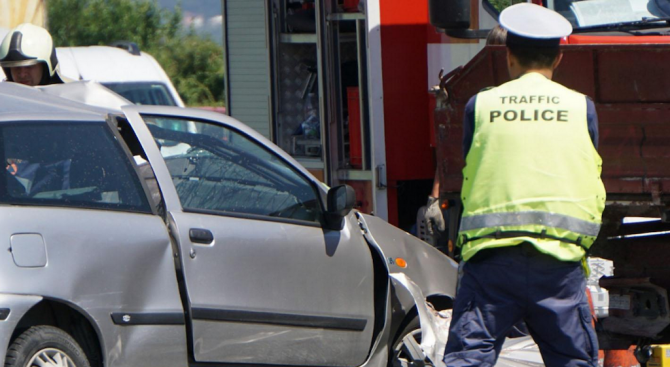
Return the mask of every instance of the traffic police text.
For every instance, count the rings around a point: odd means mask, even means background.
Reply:
[[[504,121],[510,122],[527,121],[541,121],[552,122],[550,121],[564,122],[568,121],[568,110],[558,110],[555,106],[560,104],[560,98],[556,96],[534,95],[525,96],[503,96],[499,97],[502,105],[511,106],[507,109],[490,110],[489,123]],[[521,105],[546,105],[547,108],[523,109]]]

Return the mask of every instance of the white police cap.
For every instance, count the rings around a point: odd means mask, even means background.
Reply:
[[[501,13],[499,17],[499,22],[501,26],[508,31],[506,42],[508,46],[513,45],[532,47],[556,47],[560,44],[560,39],[569,35],[572,33],[572,26],[568,20],[558,13],[554,11],[538,5],[530,3],[519,3],[506,8]]]

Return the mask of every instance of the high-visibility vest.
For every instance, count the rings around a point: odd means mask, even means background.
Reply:
[[[602,162],[588,133],[586,97],[550,80],[538,73],[529,73],[517,79],[478,94],[475,103],[475,124],[472,144],[467,156],[461,197],[464,207],[459,233],[458,245],[462,247],[462,258],[467,261],[481,249],[518,245],[523,242],[530,242],[540,251],[564,261],[580,261],[597,237],[605,204],[606,193],[600,177]]]

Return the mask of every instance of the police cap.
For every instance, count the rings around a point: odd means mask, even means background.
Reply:
[[[506,42],[507,46],[534,47],[543,48],[558,47],[561,38],[568,36],[572,33],[572,26],[568,20],[558,13],[554,11],[541,6],[530,3],[520,3],[511,6],[503,10],[500,15],[499,20],[500,25],[508,31]]]

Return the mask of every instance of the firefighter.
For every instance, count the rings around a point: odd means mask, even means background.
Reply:
[[[446,229],[445,221],[439,202],[439,186],[440,188],[439,173],[436,168],[432,189],[427,202],[423,220],[424,220],[428,234],[432,236],[435,235],[435,230],[442,232]],[[506,33],[508,32],[503,28],[498,25],[489,32],[486,41],[486,45],[505,45]]]
[[[600,177],[602,161],[596,150],[597,134],[597,119],[593,102],[585,96],[552,81],[553,72],[563,58],[558,42],[573,31],[570,23],[556,12],[530,3],[521,3],[507,8],[501,13],[499,22],[507,31],[507,62],[511,81],[498,87],[481,91],[467,103],[464,115],[464,138],[467,154],[461,198],[464,209],[459,232],[458,244],[464,261],[444,358],[448,367],[494,366],[506,335],[517,322],[524,320],[547,366],[597,366],[598,347],[585,290],[586,284],[586,252],[598,235],[605,202],[605,190]]]
[[[58,60],[51,36],[46,29],[29,23],[23,23],[10,31],[5,37],[0,45],[0,65],[5,73],[7,80],[31,86],[63,83],[63,79],[59,74]]]

